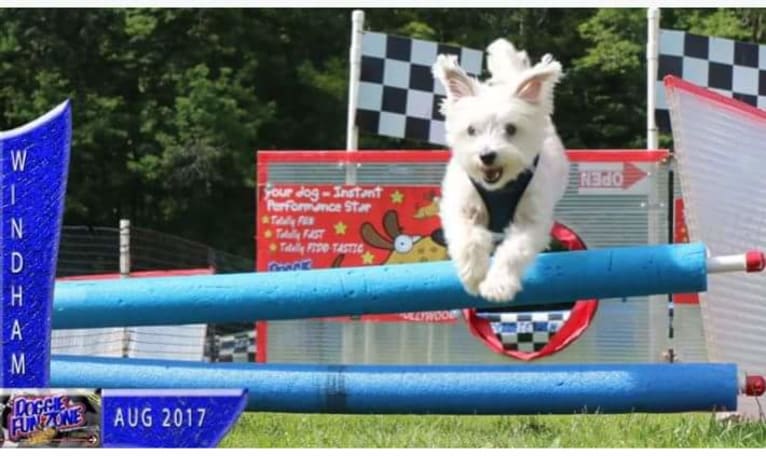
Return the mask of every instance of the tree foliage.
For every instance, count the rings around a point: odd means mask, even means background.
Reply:
[[[242,253],[253,252],[255,150],[262,149],[331,149],[345,146],[350,9],[0,9],[0,128],[7,129],[30,121],[66,98],[73,100],[75,124],[65,223],[115,226],[117,218],[130,218],[137,225],[167,231]],[[566,145],[573,148],[644,147],[646,10],[639,9],[372,9],[367,11],[367,29],[484,49],[493,39],[504,36],[528,51],[535,60],[549,51],[564,63],[566,75],[557,93],[556,120]],[[764,39],[764,10],[752,9],[663,9],[663,27],[758,42]],[[363,135],[359,145],[365,148],[433,147],[411,141]]]

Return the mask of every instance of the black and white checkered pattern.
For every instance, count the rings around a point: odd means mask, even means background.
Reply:
[[[438,54],[456,54],[461,65],[469,75],[477,76],[482,72],[483,52],[478,50],[451,46],[439,43],[372,32],[364,32],[362,44],[362,60],[356,123],[360,129],[384,136],[414,139],[442,146],[445,142],[443,117],[439,111],[440,104],[445,95],[444,88],[432,77],[431,68]]]
[[[571,315],[571,310],[562,310],[553,311],[527,312],[477,312],[477,316],[488,320],[495,335],[506,350],[519,351],[530,353],[540,351],[561,328]]]
[[[665,131],[670,131],[669,114],[662,79],[667,75],[674,75],[700,86],[708,88],[723,95],[737,99],[762,109],[766,109],[766,45],[762,45],[714,37],[702,36],[675,30],[660,30],[658,76],[656,83],[656,116],[658,128]]]
[[[218,346],[218,355],[215,361],[220,362],[254,362],[256,353],[256,332],[253,330],[218,336],[217,344]]]

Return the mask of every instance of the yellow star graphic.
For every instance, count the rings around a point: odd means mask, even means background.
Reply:
[[[271,230],[266,230],[264,233],[264,237],[267,239],[271,238],[272,237],[272,233]]]
[[[375,258],[374,254],[373,254],[368,251],[366,251],[362,256],[362,258],[363,264],[367,264],[369,265],[373,264],[373,262]]]
[[[335,234],[340,235],[346,235],[347,225],[345,224],[341,221],[340,221],[334,225],[334,228]]]
[[[275,243],[271,243],[269,246],[269,250],[272,252],[276,252],[277,250],[277,245]]]
[[[268,224],[270,219],[268,215],[265,215],[261,217],[261,222],[264,224]]]
[[[390,194],[392,203],[394,203],[399,204],[403,202],[404,196],[399,190],[395,190],[391,195]]]

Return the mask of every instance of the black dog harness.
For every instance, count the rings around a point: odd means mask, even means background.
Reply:
[[[504,187],[493,191],[488,190],[472,179],[471,181],[486,207],[489,215],[489,223],[488,228],[491,232],[502,234],[514,218],[517,207],[533,176],[539,161],[539,155],[535,157],[532,167],[519,174],[516,179],[507,183]]]

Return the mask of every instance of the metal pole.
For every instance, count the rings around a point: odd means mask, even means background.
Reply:
[[[658,8],[648,8],[647,13],[646,73],[646,94],[647,98],[646,123],[646,148],[652,150],[658,148],[658,141],[655,117],[657,62],[657,44],[659,13]],[[656,164],[651,167],[650,174],[655,184],[650,186],[646,203],[647,215],[647,243],[654,244],[663,242],[659,227],[661,222],[662,200],[659,194],[660,191],[657,178],[663,170],[661,165]],[[659,334],[659,328],[655,328],[656,324],[665,314],[659,315],[663,296],[651,296],[648,298],[650,305],[647,309],[650,323],[648,330],[650,344],[650,359],[652,359],[659,346],[666,347],[667,340]]]
[[[131,266],[130,251],[130,219],[120,219],[119,224],[119,271],[121,279],[129,278]],[[122,358],[128,358],[130,354],[130,342],[131,336],[129,327],[123,328],[122,345]]]
[[[359,82],[361,70],[361,58],[364,18],[364,12],[360,10],[355,10],[352,14],[352,25],[351,44],[349,56],[349,82],[346,145],[346,150],[351,151],[357,150],[358,146],[358,128],[356,124],[356,113],[358,102],[359,86]],[[352,185],[356,183],[356,163],[349,163],[346,169],[346,183]]]
[[[130,250],[130,220],[126,219],[121,219],[119,222],[119,272],[121,277],[125,278],[129,277],[131,267]]]
[[[669,157],[667,164],[668,168],[668,187],[667,210],[668,238],[667,242],[670,244],[674,242],[674,225],[675,221],[674,216],[674,172],[672,168],[672,162]],[[674,320],[675,316],[675,304],[673,300],[673,293],[667,295],[668,323],[668,339],[669,341],[667,353],[668,362],[673,363],[676,359],[676,354],[673,342],[675,334]]]
[[[658,134],[655,116],[656,100],[656,84],[658,61],[658,44],[659,32],[660,12],[659,8],[653,7],[647,9],[647,37],[646,57],[647,67],[647,111],[646,115],[647,119],[647,149],[658,149]]]
[[[351,20],[352,24],[351,43],[349,54],[349,82],[347,124],[346,151],[354,151],[358,150],[358,128],[356,124],[356,114],[358,102],[361,68],[361,59],[364,23],[365,16],[363,10],[353,10]],[[346,169],[345,184],[354,185],[357,181],[357,163],[351,160],[345,164]],[[363,329],[365,348],[364,353],[365,359],[369,354],[368,349],[371,342],[370,323],[365,323]],[[344,346],[348,343],[345,338],[354,333],[343,330],[342,334]]]

